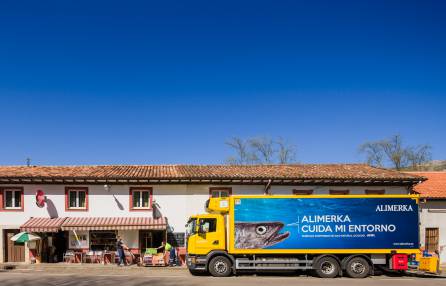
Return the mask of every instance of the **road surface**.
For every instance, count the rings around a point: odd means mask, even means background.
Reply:
[[[105,286],[109,285],[118,286],[150,286],[157,285],[162,286],[185,285],[197,286],[204,285],[221,286],[230,284],[232,286],[247,286],[272,285],[288,286],[289,285],[315,286],[336,285],[342,286],[347,285],[357,285],[366,286],[370,285],[403,286],[412,286],[419,285],[421,286],[446,285],[446,279],[409,277],[402,276],[392,277],[382,275],[358,280],[349,278],[323,279],[313,277],[301,276],[271,275],[265,276],[247,275],[225,278],[203,277],[195,277],[190,275],[187,270],[165,271],[152,270],[142,271],[81,271],[47,271],[25,270],[16,270],[12,271],[4,271],[0,272],[0,286],[72,286]]]

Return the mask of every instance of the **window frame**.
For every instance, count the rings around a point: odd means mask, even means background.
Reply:
[[[129,210],[132,211],[150,211],[154,208],[152,207],[153,201],[153,188],[151,187],[130,187],[129,190]],[[133,196],[134,192],[139,192],[143,193],[144,192],[148,192],[149,194],[149,207],[134,207],[133,204]],[[142,203],[142,195],[140,198],[140,199]]]
[[[385,195],[385,189],[366,189],[365,192],[366,195]]]
[[[339,189],[341,190],[330,189],[329,191],[329,195],[348,195],[350,194],[350,190],[348,189]]]
[[[87,187],[65,187],[65,210],[68,211],[83,211],[85,212],[89,210],[89,188]],[[70,207],[70,193],[71,191],[75,191],[77,193],[76,197],[77,203],[78,204],[79,197],[78,193],[81,191],[85,192],[85,207]]]
[[[18,187],[14,186],[12,187],[1,187],[0,190],[0,211],[9,212],[23,212],[24,210],[24,203],[25,205],[24,198],[24,188],[22,187]],[[13,201],[15,201],[15,192],[21,192],[20,197],[21,203],[20,207],[6,207],[5,192],[8,191],[13,191]]]
[[[210,187],[209,190],[209,198],[213,198],[212,193],[213,195],[213,192],[219,191],[221,195],[221,191],[227,191],[229,195],[230,198],[232,195],[232,187]],[[220,196],[216,197],[218,198],[222,197]]]
[[[305,190],[297,189],[293,189],[292,192],[292,194],[297,196],[301,195],[305,196],[308,195],[312,195],[314,194],[314,190],[312,189],[303,189]]]
[[[217,231],[217,218],[212,218],[212,217],[210,218],[200,218],[198,222],[199,226],[199,228],[202,228],[203,223],[204,225],[203,221],[213,221],[213,225],[212,225],[214,228],[215,229],[211,231],[209,227],[209,231],[205,232],[206,234],[209,233],[216,233]]]

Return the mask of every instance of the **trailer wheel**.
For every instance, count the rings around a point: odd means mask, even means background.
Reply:
[[[351,259],[347,262],[346,268],[346,272],[349,277],[354,278],[364,278],[368,276],[370,272],[370,265],[367,261],[367,260],[361,257],[355,257]]]
[[[333,278],[337,276],[339,274],[340,266],[338,262],[335,258],[327,256],[328,257],[323,257],[317,260],[316,265],[314,265],[315,271],[317,276],[321,278]]]
[[[231,267],[232,267],[231,261],[226,257],[222,256],[217,256],[213,258],[212,258],[209,263],[209,272],[212,276],[217,277],[227,277],[231,275],[232,271]]]

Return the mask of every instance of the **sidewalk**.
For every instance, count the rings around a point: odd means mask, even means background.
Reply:
[[[26,271],[46,272],[69,273],[77,273],[81,272],[90,274],[95,273],[101,274],[116,273],[142,273],[140,272],[165,273],[174,272],[187,270],[187,267],[143,267],[135,265],[120,267],[114,264],[109,264],[105,265],[101,264],[91,264],[69,263],[45,263],[37,264],[11,263],[0,264],[0,269],[8,269],[11,271]]]

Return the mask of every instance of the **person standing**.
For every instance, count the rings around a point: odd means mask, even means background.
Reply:
[[[121,237],[119,235],[117,238],[116,247],[118,254],[119,259],[118,266],[124,266],[125,264],[125,250],[129,248],[124,244],[124,243]]]
[[[163,254],[164,259],[165,263],[170,265],[170,258],[169,261],[166,261],[167,255],[165,254],[169,253],[169,257],[170,256],[172,248],[171,244],[170,244],[165,240],[163,240],[161,246],[160,245],[157,249],[158,252]]]
[[[176,249],[175,247],[171,247],[169,258],[169,266],[176,266],[177,264],[177,258]]]

